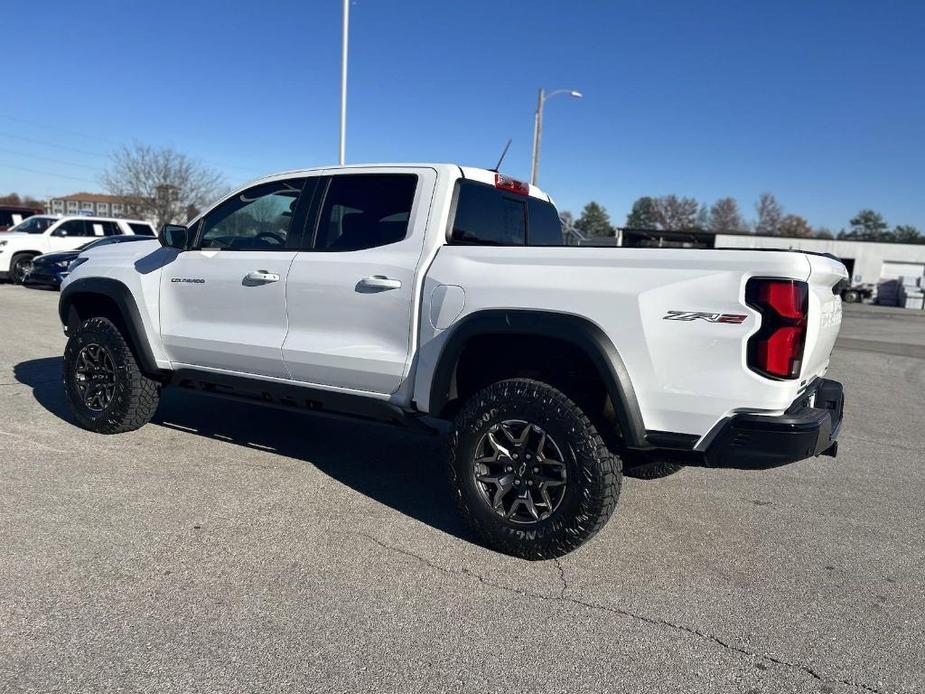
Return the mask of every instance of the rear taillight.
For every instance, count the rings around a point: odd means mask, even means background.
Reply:
[[[520,181],[499,173],[495,173],[495,186],[497,189],[506,190],[521,195],[529,195],[530,191],[530,187],[528,183]]]
[[[762,318],[760,330],[748,340],[748,364],[751,369],[763,375],[777,379],[795,379],[799,377],[802,361],[807,325],[808,299],[808,285],[804,282],[791,280],[761,279],[750,279],[746,286],[746,302],[761,313]]]

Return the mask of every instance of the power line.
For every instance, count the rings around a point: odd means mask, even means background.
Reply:
[[[7,133],[0,132],[0,136],[7,137],[23,141],[57,148],[67,150],[86,155],[104,158],[107,158],[108,155],[59,144],[43,140]]]
[[[42,175],[68,179],[86,183],[92,183],[96,184],[97,182],[87,178],[83,178],[56,173],[32,169],[30,168],[6,164],[3,164],[4,167],[37,174]]]
[[[4,114],[0,114],[2,118],[44,129],[56,131],[84,138],[97,140],[119,146],[122,144],[112,139],[40,123],[25,119],[18,118]],[[69,150],[80,153],[98,157],[108,157],[109,155],[80,149],[65,145],[58,144],[33,138],[5,133],[0,133],[2,135],[25,141]],[[202,159],[203,163],[222,168],[239,170],[257,174],[264,173],[254,168],[212,161]]]
[[[0,152],[5,152],[9,154],[47,161],[54,163],[81,168],[97,172],[102,172],[102,169],[87,166],[83,164],[61,160],[55,158],[36,155],[0,147]]]
[[[92,139],[113,144],[120,144],[109,138],[79,132],[65,128],[36,122],[29,119],[25,119],[12,116],[5,114],[0,114],[0,118],[41,128],[60,132],[88,139]]]

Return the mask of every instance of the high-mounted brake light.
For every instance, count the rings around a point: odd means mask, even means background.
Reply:
[[[808,299],[808,285],[804,282],[791,280],[750,279],[746,286],[746,302],[761,313],[762,318],[760,330],[748,340],[748,366],[762,375],[778,379],[797,379],[800,373],[807,327]]]
[[[495,186],[497,189],[506,190],[521,195],[529,195],[530,187],[528,183],[516,180],[508,176],[497,173],[495,175]]]

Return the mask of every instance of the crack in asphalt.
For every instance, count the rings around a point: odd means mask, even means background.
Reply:
[[[559,578],[562,585],[559,596],[560,600],[565,598],[565,594],[569,586],[566,577],[564,568],[561,562],[560,558],[555,558],[553,561],[558,570],[559,574]]]
[[[401,554],[437,571],[448,575],[474,578],[482,584],[496,589],[527,598],[569,603],[589,609],[607,612],[655,626],[667,627],[713,643],[723,648],[754,659],[760,659],[779,666],[801,671],[821,683],[840,684],[857,688],[875,694],[886,694],[885,691],[862,683],[846,679],[833,679],[824,676],[809,666],[791,662],[769,655],[753,652],[728,642],[714,635],[703,632],[697,629],[658,618],[647,616],[621,608],[600,605],[565,596],[565,591],[568,586],[563,569],[558,559],[553,560],[558,568],[563,586],[558,597],[533,592],[497,583],[466,568],[455,571],[436,564],[422,556],[400,547],[390,545],[368,534],[358,533],[362,536],[386,550]]]

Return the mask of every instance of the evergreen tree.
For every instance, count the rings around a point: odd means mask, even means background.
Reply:
[[[633,204],[631,211],[627,217],[626,224],[627,228],[652,230],[657,228],[658,222],[658,215],[656,203],[652,197],[646,196],[637,199]]]
[[[590,236],[615,236],[615,231],[611,224],[609,215],[604,207],[594,201],[590,201],[584,208],[580,217],[574,225],[577,229]]]

